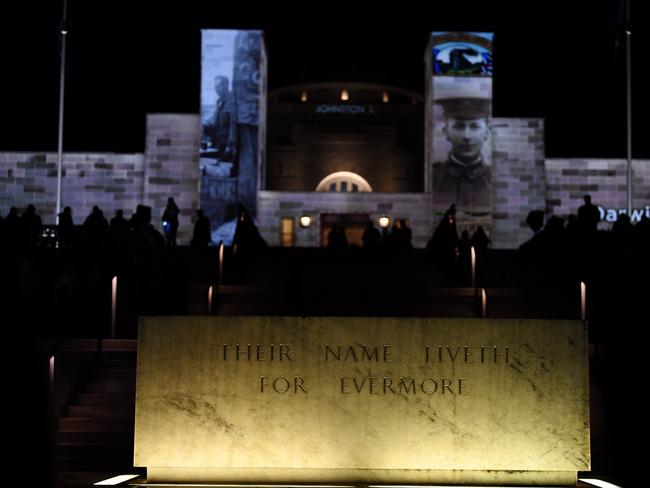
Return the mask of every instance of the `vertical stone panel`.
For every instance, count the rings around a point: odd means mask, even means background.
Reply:
[[[200,173],[198,160],[200,132],[198,115],[190,114],[148,114],[147,125],[144,173],[144,204],[152,207],[152,224],[162,232],[161,219],[168,197],[173,197],[180,210],[180,222],[178,234],[178,244],[189,244],[193,229],[193,224],[198,206]]]
[[[544,125],[542,119],[496,118],[492,121],[493,167],[492,179],[493,191],[492,248],[516,248],[531,237],[531,233],[525,222],[527,214],[532,210],[544,210],[546,205],[546,186],[544,156]]]

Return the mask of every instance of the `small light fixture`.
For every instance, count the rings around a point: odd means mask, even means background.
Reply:
[[[301,102],[307,102],[308,100],[308,96],[307,91],[302,91],[301,96],[300,98]]]
[[[349,99],[349,94],[346,88],[341,91],[341,96],[340,96],[342,101],[348,101]]]
[[[308,215],[302,215],[299,220],[300,224],[301,227],[306,228],[310,226],[311,224],[311,217]]]
[[[384,215],[382,215],[378,220],[379,226],[383,229],[388,228],[388,227],[390,224],[390,219],[388,216]]]
[[[389,101],[389,95],[387,91],[384,91],[382,95],[382,102],[384,103],[388,103]]]
[[[115,486],[121,484],[138,477],[140,475],[134,474],[128,474],[124,475],[120,475],[100,481],[93,483],[94,486]]]

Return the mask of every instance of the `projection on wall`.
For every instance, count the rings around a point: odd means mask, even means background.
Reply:
[[[231,244],[239,208],[241,204],[253,218],[256,212],[256,197],[258,188],[261,151],[261,139],[260,123],[264,112],[263,108],[266,85],[266,63],[261,31],[227,30],[202,30],[201,114],[201,137],[200,158],[201,180],[201,207],[211,223],[213,242]]]
[[[432,191],[434,212],[441,215],[455,205],[457,226],[459,230],[467,230],[472,234],[480,225],[489,235],[491,224],[492,196],[492,177],[490,127],[492,92],[492,33],[462,33],[434,32],[430,45],[432,86],[431,84],[432,138],[431,159]]]
[[[433,33],[434,43],[432,51],[433,59],[433,75],[466,76],[476,75],[481,76],[492,76],[492,68],[491,34],[475,33],[466,34],[450,33]]]

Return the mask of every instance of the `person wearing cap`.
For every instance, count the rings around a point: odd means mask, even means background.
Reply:
[[[482,148],[489,135],[490,99],[466,97],[441,99],[435,102],[442,105],[446,121],[443,131],[452,147],[446,159],[433,164],[433,184],[435,201],[445,205],[454,204],[458,207],[487,213],[491,210],[491,170],[484,160]]]

